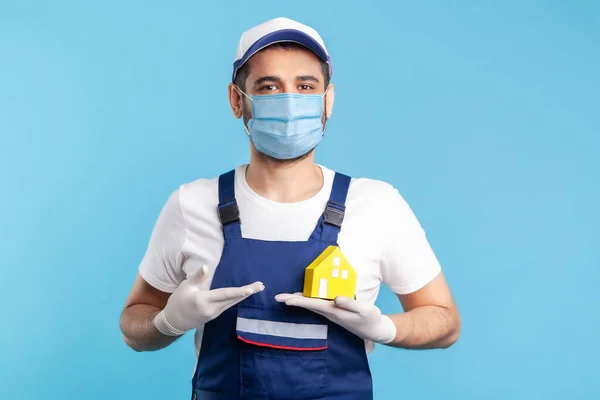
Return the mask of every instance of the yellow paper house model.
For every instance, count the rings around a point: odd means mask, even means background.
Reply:
[[[338,246],[329,246],[306,268],[303,295],[309,297],[327,299],[333,299],[338,296],[355,297],[357,275],[355,271],[344,256]]]

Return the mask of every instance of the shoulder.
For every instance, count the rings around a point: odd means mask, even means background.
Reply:
[[[213,197],[218,196],[218,176],[214,177],[200,178],[181,184],[177,190],[180,202],[185,203],[200,201]]]
[[[397,189],[389,183],[384,181],[367,177],[355,177],[350,175],[351,180],[348,195],[348,200],[369,200],[381,198],[393,198],[399,196],[399,193]],[[336,171],[325,166],[321,165],[322,170],[326,181],[333,182],[336,172]],[[347,175],[343,171],[339,171],[340,174]]]
[[[382,180],[365,177],[352,177],[348,193],[348,203],[358,203],[373,206],[383,206],[406,207],[406,201],[397,188],[390,183]]]
[[[354,178],[353,176],[349,190],[349,196],[368,198],[370,199],[375,198],[380,198],[382,195],[385,198],[393,197],[399,194],[398,190],[391,184],[381,180],[363,177]]]
[[[176,191],[176,192],[182,212],[185,216],[207,212],[212,212],[218,203],[219,193],[219,175],[205,177],[201,177],[191,181],[181,184]],[[235,169],[237,174],[244,166],[237,166]]]
[[[415,216],[410,206],[397,187],[390,183],[382,180],[365,177],[353,177],[351,181],[347,199],[347,203],[348,211],[357,218],[374,220],[378,224],[403,226],[407,229],[410,227],[420,228]]]

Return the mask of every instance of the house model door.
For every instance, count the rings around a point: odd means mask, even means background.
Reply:
[[[326,298],[327,296],[328,279],[326,278],[320,278],[319,285],[318,296],[322,298]]]

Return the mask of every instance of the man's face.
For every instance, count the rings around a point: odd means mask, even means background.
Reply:
[[[245,82],[245,92],[250,96],[269,95],[283,93],[312,94],[323,94],[325,90],[325,80],[320,61],[316,55],[309,50],[301,49],[286,49],[276,47],[263,50],[251,57],[247,65],[249,72]],[[230,92],[230,99],[234,113],[237,117],[242,116],[245,124],[252,118],[251,101],[232,88]],[[330,116],[333,104],[333,88],[330,87],[325,97],[324,104],[325,105],[322,120],[324,129],[327,120]]]
[[[301,48],[289,50],[273,47],[264,50],[254,55],[248,62],[250,72],[245,83],[247,93],[253,95],[263,95],[281,93],[319,94],[325,92],[324,77],[321,68],[321,63],[315,54],[310,51]]]

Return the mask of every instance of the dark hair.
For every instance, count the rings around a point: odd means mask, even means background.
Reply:
[[[245,63],[238,71],[234,80],[234,82],[242,91],[246,91],[245,83],[250,73],[249,63]],[[297,49],[307,50],[307,48],[297,43],[291,42],[281,42],[279,43],[275,43],[267,47],[266,49],[270,49],[277,48],[285,50],[299,50]],[[327,88],[330,82],[331,77],[330,74],[329,65],[325,62],[319,59],[321,66],[322,73],[324,77],[325,86],[323,87]]]

